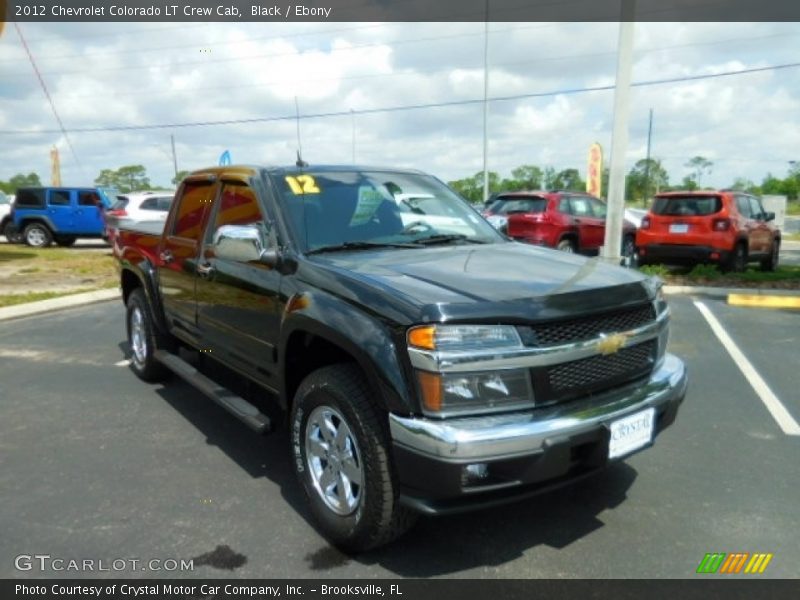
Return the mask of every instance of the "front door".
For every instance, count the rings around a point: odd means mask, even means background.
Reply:
[[[98,193],[92,190],[79,190],[77,193],[77,207],[75,211],[75,215],[76,231],[83,234],[90,235],[101,235],[103,228],[102,216],[100,208],[101,204],[101,199]]]
[[[277,389],[277,355],[275,351],[284,304],[279,293],[281,278],[280,272],[257,261],[249,262],[218,257],[215,251],[215,233],[224,225],[255,225],[259,229],[265,248],[276,243],[269,229],[270,219],[252,187],[242,181],[222,181],[220,194],[211,217],[211,222],[204,240],[197,282],[197,300],[198,324],[204,343],[215,357],[243,368],[253,377],[273,389]]]
[[[195,297],[196,289],[197,259],[209,207],[213,199],[216,188],[215,182],[207,179],[185,181],[175,200],[178,204],[166,226],[157,258],[159,288],[168,325],[171,331],[178,336],[195,343],[198,341]]]

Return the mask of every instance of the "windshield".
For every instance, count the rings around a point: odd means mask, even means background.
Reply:
[[[365,247],[376,244],[402,245],[412,247],[427,240],[443,243],[490,243],[504,241],[489,224],[472,208],[441,182],[429,176],[411,173],[367,171],[312,172],[295,173],[275,178],[293,229],[305,251],[345,245]]]
[[[7,196],[1,190],[0,193],[0,205],[2,205],[9,204],[9,200]]]
[[[721,210],[721,199],[717,196],[688,196],[670,197],[656,197],[652,207],[652,212],[657,215],[672,216],[701,216],[714,214]]]

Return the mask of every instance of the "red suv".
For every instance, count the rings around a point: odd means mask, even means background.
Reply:
[[[607,206],[602,200],[584,193],[560,191],[509,192],[501,194],[483,213],[493,225],[516,240],[533,244],[546,246],[569,252],[595,254],[604,243]],[[626,220],[623,229],[622,256],[633,255],[636,227]]]
[[[775,217],[774,213],[766,212],[758,198],[742,192],[723,190],[695,192],[669,192],[656,195],[648,215],[644,217],[636,237],[639,264],[659,262],[674,264],[717,263],[725,270],[744,271],[748,262],[760,262],[761,270],[774,270],[778,263],[780,243],[780,231],[772,222]]]

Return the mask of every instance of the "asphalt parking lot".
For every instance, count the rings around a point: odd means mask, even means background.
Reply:
[[[800,551],[798,490],[800,486],[800,436],[785,434],[689,296],[672,296],[673,321],[671,350],[686,360],[691,374],[690,391],[674,425],[659,437],[654,448],[629,458],[590,480],[507,508],[439,519],[425,519],[394,545],[352,558],[330,547],[313,527],[289,467],[287,434],[280,432],[261,438],[176,378],[164,386],[143,384],[126,368],[122,304],[110,302],[0,324],[0,577],[56,577],[65,573],[15,570],[14,558],[21,554],[43,554],[70,559],[195,559],[193,572],[136,571],[67,573],[71,576],[300,577],[691,578],[706,552],[767,552],[775,555],[763,577],[797,577]],[[719,300],[699,299],[714,315],[795,421],[800,418],[796,355],[800,337],[800,313],[732,307]]]

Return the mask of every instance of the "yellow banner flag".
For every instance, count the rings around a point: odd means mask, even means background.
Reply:
[[[602,170],[603,166],[602,149],[599,143],[595,142],[590,148],[588,156],[588,166],[586,184],[586,192],[597,197],[601,197],[602,191]]]

